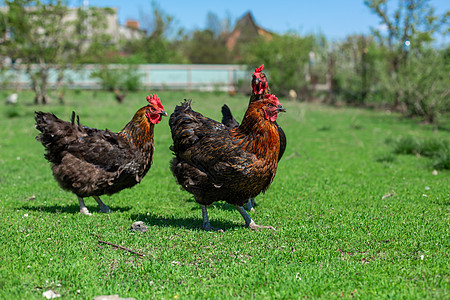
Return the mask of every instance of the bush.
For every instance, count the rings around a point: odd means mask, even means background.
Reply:
[[[9,73],[8,72],[8,68],[4,67],[0,65],[0,89],[6,89],[10,83],[11,79],[11,77]]]
[[[309,52],[314,51],[316,55],[316,63],[320,58],[320,49],[324,49],[325,47],[320,48],[319,45],[321,37],[311,36],[302,37],[296,34],[286,34],[282,35],[275,35],[269,40],[261,38],[249,44],[244,48],[242,57],[246,58],[242,62],[250,67],[251,71],[263,63],[268,71],[268,78],[271,90],[276,91],[277,96],[288,95],[290,88],[299,93],[308,89],[308,83],[306,79],[306,73],[308,72],[309,58]]]
[[[103,90],[113,91],[116,87],[124,91],[137,91],[141,85],[140,78],[141,77],[138,71],[136,66],[132,65],[125,66],[119,65],[115,65],[111,66],[103,66],[97,71],[92,73],[90,77],[100,79]]]
[[[439,169],[450,169],[450,140],[445,140],[433,138],[427,139],[418,139],[411,136],[407,136],[405,137],[400,137],[394,141],[386,141],[393,144],[393,152],[397,154],[406,154],[419,155],[433,159],[433,164],[434,168]]]
[[[344,42],[336,45],[336,48],[332,54],[336,59],[335,68],[333,78],[333,92],[338,99],[351,104],[363,104],[369,101],[373,100],[374,89],[377,79],[375,70],[377,63],[380,59],[381,55],[380,51],[373,39],[373,37],[361,35],[348,36]]]
[[[448,84],[448,75],[450,72],[450,58],[445,59],[443,54],[433,50],[429,50],[422,53],[417,53],[411,54],[406,65],[400,69],[395,86],[399,94],[399,101],[405,104],[407,114],[411,116],[418,116],[424,119],[426,122],[433,123],[437,121],[442,113],[450,110],[450,104],[448,100],[450,92]]]

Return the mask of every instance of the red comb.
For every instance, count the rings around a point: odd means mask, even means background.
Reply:
[[[152,105],[162,109],[163,111],[164,109],[164,108],[161,102],[159,96],[155,94],[151,94],[151,96],[147,95],[147,101]]]
[[[272,100],[276,102],[278,105],[279,101],[278,99],[275,95],[271,94],[265,94],[264,97],[266,99]]]
[[[262,72],[264,67],[264,65],[263,63],[260,67],[256,68],[255,67],[255,72],[258,72],[256,73],[261,72]]]

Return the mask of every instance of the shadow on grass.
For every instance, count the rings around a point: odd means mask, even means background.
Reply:
[[[43,212],[50,213],[79,213],[80,209],[79,205],[74,204],[74,205],[63,206],[59,205],[45,206],[40,205],[38,206],[34,206],[24,205],[17,208],[26,210]],[[133,208],[129,206],[123,207],[117,207],[109,206],[112,211],[115,212],[123,212],[128,211],[132,209]],[[98,206],[87,206],[88,210],[92,213],[100,213]]]
[[[180,227],[185,228],[191,230],[202,231],[202,218],[200,208],[198,217],[184,217],[180,218],[171,216],[170,217],[166,217],[150,213],[148,214],[133,214],[129,217],[135,222],[138,221],[142,221],[146,226],[169,227]],[[217,220],[210,217],[211,226],[218,228],[225,230],[223,231],[230,230],[236,228],[240,228],[244,226],[244,220],[242,220],[242,224],[237,224],[233,222]]]
[[[231,211],[235,211],[238,212],[234,206],[224,201],[217,201],[219,202],[214,202],[214,203],[208,206],[208,208],[212,207],[217,208],[221,210]],[[189,198],[185,200],[184,201],[192,203],[196,203],[195,199],[193,198]],[[198,204],[198,207],[194,207],[190,210],[195,210],[200,209],[200,204]]]

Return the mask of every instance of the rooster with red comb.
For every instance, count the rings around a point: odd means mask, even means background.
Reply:
[[[161,101],[157,95],[147,96],[148,104],[137,111],[130,122],[119,132],[115,133],[107,129],[103,130],[82,126],[77,115],[75,123],[75,112],[73,112],[71,122],[67,122],[57,118],[53,113],[36,112],[35,118],[36,122],[36,127],[41,133],[35,138],[42,143],[46,151],[45,157],[51,164],[52,171],[56,180],[63,189],[73,192],[78,197],[80,208],[80,214],[91,215],[84,202],[83,198],[92,196],[98,204],[101,211],[105,213],[112,211],[101,200],[99,196],[106,194],[110,195],[140,183],[151,167],[154,148],[154,126],[160,122],[163,116],[167,116]]]
[[[280,141],[278,128],[275,124],[279,112],[286,111],[276,96],[268,94],[261,99],[250,103],[240,125],[236,128],[230,129],[222,124],[204,116],[191,108],[191,104],[188,100],[176,107],[169,119],[169,125],[171,129],[173,144],[170,148],[175,156],[170,163],[172,173],[182,188],[193,195],[196,201],[201,205],[203,221],[203,229],[207,231],[223,231],[210,225],[206,207],[217,201],[224,201],[235,206],[244,219],[246,226],[255,230],[262,228],[274,228],[270,226],[257,225],[242,207],[248,200],[267,190],[275,176],[277,167],[280,148]]]
[[[256,101],[262,100],[266,95],[270,95],[270,91],[267,76],[262,72],[264,68],[264,64],[256,68],[252,75],[252,79],[251,83],[252,89],[249,104]],[[234,118],[228,106],[225,103],[222,107],[222,116],[223,114],[222,122],[228,129],[236,128],[240,125]],[[277,127],[279,132],[280,148],[278,159],[279,162],[285,151],[287,142],[286,136],[282,128],[275,121],[274,123]],[[247,210],[253,210],[256,205],[254,198],[250,198],[244,206]]]

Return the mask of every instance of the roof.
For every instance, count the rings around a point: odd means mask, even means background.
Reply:
[[[244,16],[237,21],[235,27],[229,36],[226,42],[226,46],[231,52],[239,42],[247,42],[261,36],[267,39],[271,39],[273,34],[269,31],[264,29],[256,24],[251,13],[252,12],[247,12]]]

